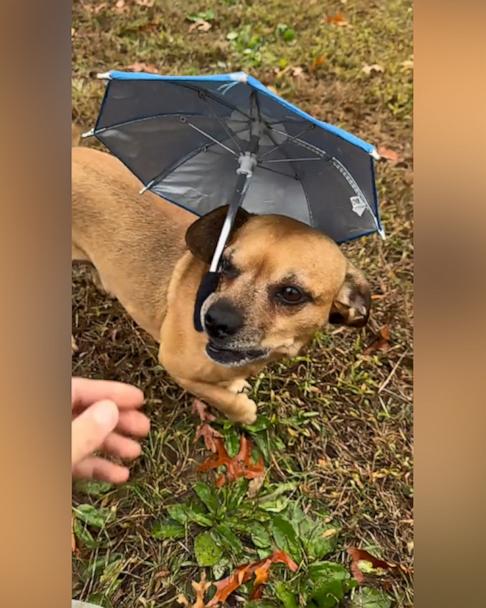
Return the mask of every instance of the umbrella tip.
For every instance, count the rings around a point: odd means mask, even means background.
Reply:
[[[94,129],[90,129],[90,130],[81,134],[81,138],[85,139],[86,138],[90,137],[94,135]]]
[[[373,149],[370,154],[374,159],[378,161],[379,159],[380,161],[381,157],[378,152],[376,148],[373,148]]]
[[[107,80],[111,79],[111,74],[110,72],[106,72],[104,73],[98,73],[96,76],[97,79],[103,80]]]

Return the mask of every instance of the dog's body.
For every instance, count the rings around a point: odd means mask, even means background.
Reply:
[[[139,182],[120,162],[110,155],[86,148],[73,148],[73,189],[72,242],[73,259],[91,262],[97,271],[102,287],[117,298],[134,320],[160,343],[159,361],[183,388],[217,408],[235,421],[252,422],[256,415],[256,405],[242,390],[247,384],[246,378],[256,373],[270,361],[296,354],[328,320],[359,326],[366,322],[369,309],[369,289],[362,275],[351,266],[334,242],[303,224],[282,216],[251,216],[243,212],[239,214],[231,240],[226,250],[222,278],[216,292],[207,299],[202,308],[204,332],[199,334],[192,325],[196,293],[207,267],[226,211],[221,208],[196,221],[193,215],[149,192],[139,195]]]

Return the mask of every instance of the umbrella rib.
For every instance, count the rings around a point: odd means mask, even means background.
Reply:
[[[183,84],[181,83],[177,83],[176,86],[180,86],[203,94],[206,97],[212,101],[216,102],[234,111],[238,112],[246,118],[250,118],[246,113],[234,105],[222,100],[206,89],[202,89],[198,87],[189,85],[187,83]]]
[[[183,122],[195,130],[209,139],[214,143],[218,145],[233,155],[238,158],[238,155],[235,151],[223,144],[215,138],[203,130],[197,127],[190,122],[186,120]]]
[[[136,123],[159,118],[179,118],[187,116],[187,115],[192,116],[203,117],[207,118],[206,114],[196,113],[189,113],[183,114],[179,112],[177,113],[161,113],[120,122],[109,126],[96,129],[91,132],[92,135],[97,135],[101,134],[105,131],[125,126]]]
[[[314,125],[307,125],[301,132],[296,135],[298,136],[290,136],[289,134],[285,133],[285,136],[291,138],[291,137],[295,137],[297,138],[301,136],[306,132],[314,128]],[[262,155],[259,160],[261,160],[265,157],[268,156],[281,147],[280,143],[273,148],[269,151],[265,152],[266,153]],[[266,127],[270,130],[277,130],[270,126],[270,123],[266,123]],[[276,131],[282,134],[284,134],[284,133],[280,131]]]
[[[290,157],[286,159],[281,159],[267,160],[261,161],[266,164],[277,163],[298,162],[311,161],[323,161],[324,159],[320,157],[304,158],[290,158]]]

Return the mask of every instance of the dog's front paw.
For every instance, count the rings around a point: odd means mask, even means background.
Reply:
[[[251,385],[244,379],[240,378],[235,380],[227,387],[229,391],[236,394],[251,390]]]
[[[228,413],[228,417],[233,421],[245,424],[251,424],[255,422],[257,408],[256,403],[243,393],[238,393],[234,399],[234,407],[232,412]]]

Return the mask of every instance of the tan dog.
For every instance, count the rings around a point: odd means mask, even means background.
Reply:
[[[250,215],[243,211],[239,212],[230,242],[224,253],[221,280],[217,290],[204,303],[201,313],[205,331],[199,334],[193,327],[195,295],[211,258],[226,212],[222,207],[195,221],[193,215],[149,192],[139,196],[140,186],[136,178],[113,156],[87,148],[73,148],[73,189],[72,242],[73,259],[90,261],[96,269],[103,289],[116,297],[135,321],[160,343],[159,360],[180,386],[219,410],[235,421],[250,423],[256,418],[256,405],[242,390],[248,386],[246,378],[258,372],[270,361],[294,355],[328,322],[359,326],[366,324],[370,305],[369,287],[361,273],[348,262],[337,245],[324,235],[297,221],[278,215]]]

